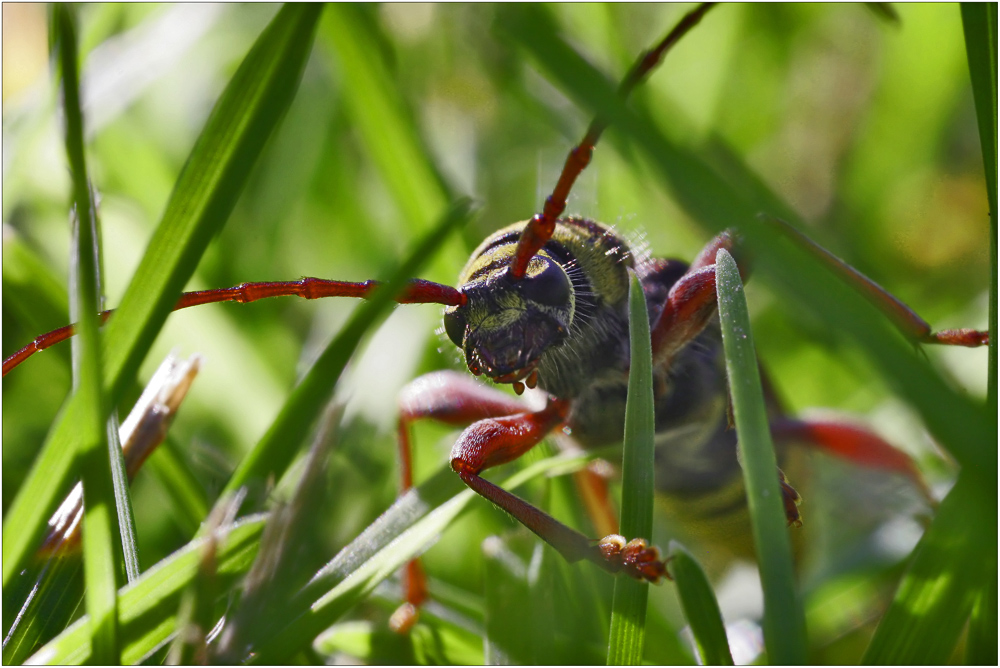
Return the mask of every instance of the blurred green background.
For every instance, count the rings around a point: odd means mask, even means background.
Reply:
[[[898,5],[898,25],[859,5],[734,5],[715,8],[638,91],[669,135],[696,147],[722,140],[808,222],[810,235],[916,309],[935,328],[986,327],[989,276],[988,219],[982,164],[959,12],[955,5]],[[419,128],[424,146],[456,193],[468,193],[483,205],[479,217],[435,259],[423,277],[452,284],[469,252],[492,230],[534,214],[554,184],[566,154],[591,119],[541,76],[495,25],[494,5],[396,4],[353,8],[365,60],[383,69],[397,103]],[[187,290],[310,276],[354,280],[374,278],[410,247],[426,223],[413,220],[386,181],[386,166],[373,156],[388,151],[395,169],[416,173],[403,150],[394,156],[392,139],[362,130],[379,116],[357,84],[328,14],[323,21],[297,97],[224,231],[208,250]],[[277,7],[273,5],[92,5],[79,6],[85,114],[91,174],[99,196],[108,307],[117,305],[192,144],[221,90]],[[293,383],[356,305],[350,300],[305,301],[285,298],[248,305],[210,305],[172,315],[142,370],[144,381],[169,350],[203,355],[202,370],[172,430],[171,441],[213,499],[235,464],[270,424]],[[3,50],[3,351],[6,356],[43,331],[66,324],[69,180],[48,53],[45,6],[5,4]],[[321,563],[369,523],[395,498],[395,397],[402,385],[428,370],[462,367],[456,351],[440,331],[439,306],[400,307],[353,361],[337,395],[346,406],[345,425],[327,472],[338,502],[323,510],[326,531],[313,537]],[[931,483],[947,483],[953,475],[911,409],[893,397],[859,354],[752,283],[748,293],[759,353],[782,398],[795,413],[821,406],[853,415],[925,463]],[[604,221],[656,255],[691,259],[708,239],[636,155],[620,151],[611,127],[570,199],[568,211]],[[40,354],[3,380],[3,502],[6,509],[70,387],[67,354]],[[564,37],[613,79],[619,79],[640,50],[663,36],[689,5],[552,5]],[[426,554],[431,576],[481,596],[483,537],[510,529],[508,519],[482,503]],[[143,568],[152,565],[191,536],[156,479],[141,474],[133,486]],[[986,396],[986,351],[927,349],[931,364],[975,397]],[[430,424],[416,428],[418,479],[445,462],[455,433]],[[866,602],[884,585],[854,576],[823,596],[842,602],[860,589]],[[830,639],[863,620],[830,622]],[[668,587],[655,590],[654,605],[670,608]],[[857,660],[848,650],[822,655],[833,661]]]

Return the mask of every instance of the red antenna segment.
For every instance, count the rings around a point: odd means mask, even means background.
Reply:
[[[372,280],[357,283],[306,277],[296,281],[266,282],[251,282],[228,288],[206,290],[182,293],[173,310],[178,310],[203,304],[231,301],[241,303],[247,303],[270,297],[297,296],[307,299],[316,299],[328,297],[344,297],[367,298],[382,283]],[[465,303],[466,296],[456,288],[420,279],[411,279],[404,291],[396,297],[396,301],[403,304],[422,303],[434,303],[449,306],[459,306]],[[3,376],[33,354],[72,337],[75,333],[75,325],[68,325],[42,335],[3,361],[2,370]],[[103,324],[114,311],[109,310],[99,314]]]
[[[589,164],[596,144],[608,123],[598,115],[591,123],[582,141],[570,151],[553,192],[546,200],[541,213],[535,215],[529,222],[521,236],[517,250],[511,261],[509,275],[514,282],[523,278],[530,260],[551,237],[555,228],[555,222],[565,209],[568,196],[577,178]],[[625,100],[634,88],[659,64],[666,52],[694,27],[715,3],[703,3],[683,17],[679,22],[656,47],[643,53],[626,75],[619,87],[619,95]]]

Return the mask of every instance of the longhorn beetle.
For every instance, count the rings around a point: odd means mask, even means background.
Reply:
[[[645,544],[612,538],[599,542],[552,524],[479,476],[481,469],[515,457],[564,424],[581,444],[598,445],[618,439],[624,373],[623,279],[625,266],[635,265],[643,279],[649,305],[658,370],[658,425],[666,454],[677,448],[677,458],[665,454],[663,491],[679,496],[723,489],[738,496],[738,466],[733,455],[699,479],[699,470],[684,470],[680,453],[685,447],[707,461],[709,451],[731,451],[734,437],[725,426],[725,380],[718,367],[718,336],[714,329],[714,290],[712,262],[716,248],[737,246],[735,235],[718,235],[690,264],[642,257],[616,228],[583,217],[563,215],[573,182],[588,164],[604,125],[598,119],[572,152],[550,198],[536,217],[492,234],[474,251],[455,288],[427,282],[415,283],[404,301],[445,304],[444,333],[460,349],[468,370],[497,384],[510,384],[519,395],[526,385],[549,393],[547,408],[530,414],[513,398],[469,377],[446,370],[409,386],[403,398],[400,433],[405,442],[409,421],[427,416],[454,423],[476,423],[459,438],[451,464],[466,483],[510,512],[570,559],[587,559],[611,571],[623,570],[636,577],[653,580],[666,574],[661,556]],[[319,291],[305,296],[365,296],[368,284],[307,280],[303,282],[246,284],[237,288],[186,293],[177,308],[215,301],[251,301],[266,296]],[[891,459],[891,447],[870,434],[835,422],[788,422],[780,428],[837,451],[843,441],[864,438]],[[621,89],[624,96],[654,68],[664,52],[708,10],[702,7],[688,14],[677,29],[631,71]],[[917,342],[984,344],[982,332],[945,332],[938,342],[927,332],[914,337]],[[887,298],[881,299],[892,316],[921,328],[913,313]],[[695,424],[709,427],[700,440],[680,439],[682,428]],[[786,484],[788,521],[796,523],[795,492]],[[480,458],[468,444],[485,438],[491,457]],[[408,591],[409,604],[419,605],[424,593],[419,583]],[[64,332],[39,339],[43,348],[63,337]],[[31,353],[13,354],[3,373]]]

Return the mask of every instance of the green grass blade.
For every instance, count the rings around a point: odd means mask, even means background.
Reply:
[[[126,581],[131,582],[138,578],[140,571],[137,536],[129,482],[121,443],[119,437],[119,422],[116,412],[107,421],[106,437],[115,505],[117,513],[117,525],[120,537]]]
[[[136,663],[167,641],[175,628],[179,601],[184,590],[196,576],[206,538],[194,540],[147,571],[135,582],[123,587],[119,593],[120,634],[122,646],[121,661],[126,664]],[[252,563],[266,519],[265,515],[256,515],[242,520],[218,532],[217,571],[220,588],[231,586],[238,575],[245,573]],[[92,658],[88,634],[89,617],[85,616],[39,650],[31,659],[32,663],[55,664],[83,664]]]
[[[159,225],[114,318],[108,323],[104,335],[104,385],[111,402],[116,401],[136,370],[210,240],[228,218],[260,152],[291,102],[307,57],[321,7],[314,5],[291,5],[282,9],[257,41],[216,104],[179,177]],[[3,583],[7,586],[38,543],[48,518],[62,496],[69,488],[73,471],[72,453],[78,440],[77,427],[81,418],[79,402],[69,401],[4,519],[3,544]]]
[[[218,101],[180,175],[160,223],[107,331],[109,386],[116,391],[135,369],[192,273],[206,245],[227,220],[266,141],[276,129],[293,98],[310,49],[321,6],[289,5],[283,7],[251,49]]]
[[[969,665],[992,665],[997,663],[998,651],[998,637],[997,630],[999,625],[997,610],[997,574],[994,568],[994,573],[987,573],[988,584],[980,590],[978,600],[974,608],[970,621],[965,660]]]
[[[700,655],[701,665],[733,665],[733,659],[728,643],[727,635],[717,600],[707,577],[699,564],[680,543],[672,542],[670,549],[671,562],[670,567],[682,606]]]
[[[998,308],[997,295],[998,273],[998,232],[997,217],[998,141],[997,120],[998,116],[997,35],[998,12],[996,3],[965,3],[960,4],[970,74],[977,115],[987,191],[991,226],[990,244],[992,276],[990,299],[989,329],[990,333],[987,406],[997,405],[997,318]]]
[[[463,199],[456,202],[445,212],[440,221],[425,237],[378,291],[359,305],[350,320],[319,357],[291,394],[277,417],[261,440],[243,460],[229,481],[223,493],[232,493],[252,480],[262,480],[272,475],[279,479],[293,459],[309,430],[328,401],[339,377],[361,339],[388,311],[396,294],[402,290],[409,279],[418,274],[420,268],[444,241],[449,233],[467,222],[472,212],[471,202]]]
[[[77,356],[75,360],[78,373],[74,398],[81,406],[81,420],[77,427],[80,438],[80,453],[84,491],[83,549],[86,610],[92,621],[90,628],[94,659],[101,664],[119,664],[117,593],[119,569],[119,553],[114,541],[118,532],[117,517],[113,510],[116,500],[109,455],[116,456],[109,449],[106,427],[108,411],[101,378],[101,353],[96,315],[99,310],[99,266],[95,250],[98,245],[94,203],[91,196],[83,142],[83,127],[78,76],[76,26],[69,5],[55,5],[53,12],[62,82],[66,131],[65,142],[72,179],[73,204],[76,226],[72,244],[76,260],[72,263],[77,291],[71,298],[75,299],[79,315]]]
[[[196,573],[181,595],[176,623],[177,631],[168,653],[166,663],[170,665],[207,665],[209,657],[206,638],[215,623],[215,604],[218,594],[216,566],[216,556],[218,545],[210,534],[202,548]]]
[[[653,397],[651,340],[645,296],[637,274],[630,272],[629,313],[631,354],[628,393],[626,405],[622,481],[621,532],[628,539],[651,536],[654,483],[654,451],[655,417]],[[625,577],[618,577],[615,582],[607,660],[608,665],[637,665],[642,662],[645,634],[645,621],[648,598],[648,584]]]
[[[378,23],[365,16],[374,8],[340,3],[330,5],[320,26],[320,39],[325,51],[335,57],[335,66],[345,79],[341,91],[353,126],[357,128],[367,150],[400,210],[415,231],[420,232],[430,229],[435,217],[454,196],[435,164],[417,129],[414,119],[384,63],[384,55],[379,46]],[[464,260],[454,246],[433,263],[432,279],[440,281],[452,280],[455,266]]]
[[[428,229],[433,222],[433,216],[447,205],[449,194],[442,179],[427,159],[427,150],[420,143],[411,119],[407,117],[402,100],[394,97],[397,89],[391,85],[389,73],[385,71],[375,36],[370,34],[375,29],[373,24],[364,20],[362,7],[335,3],[329,8],[320,28],[323,45],[336,53],[337,63],[344,77],[343,90],[353,121],[362,135],[372,157],[389,186],[403,214],[420,230]]]
[[[471,489],[465,488],[458,477],[447,466],[424,483],[402,497],[318,573],[297,598],[301,605],[299,614],[289,617],[287,625],[276,630],[272,638],[262,638],[252,659],[253,663],[275,663],[307,646],[325,629],[334,623],[347,611],[372,592],[377,585],[418,554],[464,512],[470,503],[480,499]],[[589,460],[588,456],[567,457],[558,455],[525,468],[505,481],[501,486],[510,490],[550,471],[564,470],[572,464],[582,465]]]
[[[964,472],[942,503],[936,517],[920,541],[891,605],[880,623],[862,660],[866,664],[943,664],[949,660],[983,584],[997,569],[996,551],[988,552],[996,540],[995,522],[992,529],[981,522],[991,514],[984,507],[991,495],[982,493]]]
[[[190,536],[194,534],[211,509],[206,491],[190,469],[188,463],[179,452],[179,447],[168,437],[164,442],[153,454],[145,466],[157,480],[166,495],[171,499],[175,512],[171,515],[178,520],[182,527]]]
[[[998,268],[1000,261],[998,256],[997,191],[998,162],[997,146],[998,90],[997,66],[998,12],[996,3],[962,3],[961,12],[970,74],[977,115],[990,214],[990,254],[991,274],[989,310],[989,329],[990,335],[986,407],[990,408],[997,405],[998,391]],[[979,598],[970,620],[966,658],[972,664],[993,664],[997,662],[997,575],[995,571],[987,574],[987,584],[979,591]],[[995,498],[986,500],[984,507],[994,511],[986,513],[983,527],[997,527]],[[993,541],[984,547],[984,553],[997,554],[996,532],[992,531]],[[994,424],[994,441],[997,432]]]
[[[341,421],[343,409],[334,403],[324,412],[312,437],[312,444],[301,468],[302,472],[288,501],[278,499],[261,539],[258,555],[244,582],[240,601],[226,611],[227,625],[225,637],[216,643],[209,658],[212,663],[240,663],[246,648],[274,626],[273,619],[288,619],[291,599],[308,581],[322,561],[318,555],[309,560],[303,557],[309,550],[311,537],[322,532],[321,516],[315,509],[327,506],[327,461],[337,437],[332,434]],[[205,620],[204,632],[211,628],[210,620]]]
[[[66,627],[80,606],[83,596],[83,581],[80,574],[82,563],[78,552],[49,559],[36,579],[30,598],[25,593],[18,596],[18,600],[23,602],[19,609],[14,609],[6,620],[13,618],[12,628],[4,630],[3,663],[7,665],[21,665],[40,647],[41,643],[54,637]]]
[[[806,632],[803,606],[795,588],[791,548],[777,475],[777,466],[760,382],[758,364],[750,327],[750,323],[738,267],[727,251],[720,250],[716,259],[717,294],[732,404],[754,538],[764,595],[764,637],[769,660],[776,664],[803,664],[806,658]]]

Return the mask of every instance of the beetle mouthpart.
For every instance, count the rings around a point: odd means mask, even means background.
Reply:
[[[522,368],[513,371],[499,376],[493,377],[493,381],[498,384],[512,383],[517,394],[523,393],[525,384],[530,388],[534,388],[537,383],[537,369],[538,359],[531,361]]]
[[[519,396],[523,394],[525,387],[525,385],[519,381],[515,381],[511,384],[516,394]]]

